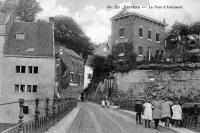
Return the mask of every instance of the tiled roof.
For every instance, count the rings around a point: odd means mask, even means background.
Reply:
[[[130,12],[126,10],[123,10],[117,14],[110,19],[113,20],[123,17],[127,16],[131,16],[132,15],[147,19],[160,24],[167,26],[167,24],[163,22],[157,20],[143,15],[135,12]]]
[[[111,18],[111,20],[125,16],[133,15],[133,13],[127,11],[127,10],[123,10],[121,11]]]
[[[75,52],[73,50],[65,48],[66,47],[60,46],[56,46],[57,51],[56,49],[57,53],[59,50],[59,49],[63,49],[63,51],[67,53],[69,55],[75,57],[79,59],[82,59],[83,61],[83,58]],[[57,43],[57,42],[56,41],[56,43]]]
[[[9,32],[7,41],[6,42],[4,46],[4,53],[5,55],[20,56],[29,56],[48,57],[54,57],[53,43],[53,23],[47,22],[13,22],[13,23]],[[16,34],[18,33],[23,33],[26,35],[25,36],[24,40],[20,40],[16,39]]]

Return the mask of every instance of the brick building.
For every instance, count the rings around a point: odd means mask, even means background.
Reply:
[[[122,60],[127,57],[132,53],[134,52],[138,55],[137,60],[142,60],[146,59],[148,60],[153,58],[157,58],[160,54],[163,54],[165,35],[165,26],[166,26],[165,22],[161,22],[157,20],[147,17],[137,13],[132,13],[125,10],[123,10],[117,14],[113,17],[111,18],[112,26],[111,33],[111,37],[112,55]]]
[[[84,59],[75,52],[62,46],[58,45],[60,43],[56,42],[56,52],[59,56],[57,60],[59,61],[58,64],[59,64],[57,68],[57,73],[56,73],[59,80],[58,81],[58,90],[60,97],[74,98],[78,98],[79,94],[83,91],[84,79]]]

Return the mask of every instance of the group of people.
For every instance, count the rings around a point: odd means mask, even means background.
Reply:
[[[109,107],[111,103],[110,100],[107,99],[109,98],[105,97],[102,101],[102,107],[106,107],[105,106]]]
[[[155,126],[154,128],[157,129],[158,127],[159,121],[164,122],[166,127],[169,127],[169,124],[172,119],[173,122],[175,127],[180,126],[180,123],[182,119],[182,109],[179,103],[179,102],[178,98],[174,103],[168,100],[168,98],[164,98],[164,100],[161,100],[157,97],[154,98],[156,99],[152,101],[150,100],[145,100],[147,101],[143,104],[142,105],[142,100],[138,100],[135,106],[136,116],[136,123],[138,124],[142,124],[141,122],[141,118],[142,112],[144,117],[143,119],[145,120],[145,127],[147,128],[151,128],[150,123],[153,119],[154,120]]]

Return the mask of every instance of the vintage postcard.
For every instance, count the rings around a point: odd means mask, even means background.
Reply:
[[[200,0],[0,0],[0,132],[3,133],[148,133],[173,133],[177,132],[182,133],[187,133],[200,132],[200,14]]]

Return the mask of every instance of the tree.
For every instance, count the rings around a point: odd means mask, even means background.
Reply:
[[[19,3],[16,7],[16,11],[17,19],[21,21],[29,22],[33,22],[35,20],[36,14],[37,14],[43,10],[40,6],[38,2],[35,0],[19,0]]]
[[[185,55],[186,55],[187,50],[191,49],[192,47],[191,43],[189,43],[190,41],[189,36],[187,36],[191,34],[191,27],[188,25],[182,23],[176,22],[172,25],[172,29],[167,33],[166,41],[167,39],[167,47],[165,48],[170,49],[178,49],[179,46],[180,48],[180,54],[182,58],[183,61]]]
[[[126,61],[128,65],[130,70],[136,68],[136,63],[137,59],[136,61],[137,54],[135,53],[131,53],[128,57],[127,61]]]
[[[2,9],[1,7],[1,12],[5,13],[9,13],[14,11],[16,13],[16,17],[19,21],[32,22],[36,19],[35,18],[36,14],[37,14],[43,10],[40,6],[38,2],[35,0],[19,0],[17,4],[15,0],[6,0],[4,3]]]
[[[106,61],[106,58],[104,56],[94,55],[92,59],[90,60],[89,65],[92,69],[93,67],[93,80],[95,77],[98,81],[99,80],[102,78],[103,73],[106,73],[104,71],[105,69],[104,68],[105,66],[104,65]]]
[[[15,6],[14,0],[5,0],[5,1],[2,5],[0,11],[3,13],[7,13],[11,12],[15,9],[16,5]]]
[[[85,34],[75,21],[70,17],[64,16],[56,16],[54,17],[55,31],[55,40],[60,43],[64,45],[64,47],[74,50],[77,53],[83,56],[84,59],[87,59],[87,56],[93,53],[92,52],[92,51],[94,48],[93,44],[90,41],[90,40]]]

